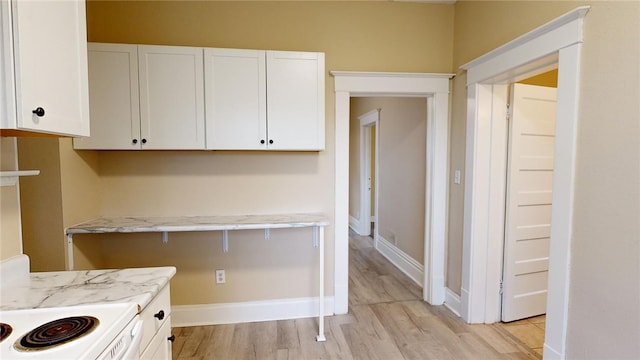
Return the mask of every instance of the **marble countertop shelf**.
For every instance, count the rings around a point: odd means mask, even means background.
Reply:
[[[326,217],[320,214],[283,214],[281,215],[252,215],[230,216],[190,216],[168,217],[145,217],[139,216],[117,217],[101,217],[66,228],[66,234],[95,233],[159,232],[206,231],[241,230],[264,229],[324,226],[330,225]]]

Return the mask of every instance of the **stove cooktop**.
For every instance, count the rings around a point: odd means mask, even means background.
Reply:
[[[5,336],[0,342],[0,359],[95,359],[104,351],[111,342],[137,314],[137,305],[132,303],[122,303],[118,304],[101,304],[51,308],[44,308],[21,310],[0,311],[0,323],[4,324],[0,329],[3,333],[0,337]]]

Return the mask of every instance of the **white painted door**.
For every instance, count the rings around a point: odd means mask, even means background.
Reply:
[[[166,46],[151,45],[138,45],[140,99],[141,141],[143,149],[205,149],[204,94],[203,48],[194,47]]]
[[[266,92],[265,51],[257,50],[204,48],[205,68],[206,126],[208,149],[239,149],[246,150],[267,148]]]
[[[546,313],[549,247],[551,222],[551,206],[556,107],[556,88],[518,84],[514,84],[511,93],[511,115],[509,141],[509,158],[507,174],[507,188],[502,309],[502,321],[511,321]]]

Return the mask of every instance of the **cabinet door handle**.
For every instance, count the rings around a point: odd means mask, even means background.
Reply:
[[[147,143],[147,139],[144,138],[141,140],[142,144],[146,144]]]
[[[260,144],[265,144],[265,140],[263,138],[261,141],[260,139]]]
[[[173,343],[175,340],[175,335],[172,334],[171,336],[167,338],[167,340]]]
[[[41,107],[37,107],[36,109],[32,111],[32,113],[39,117],[43,117],[45,114],[45,110]]]
[[[138,142],[138,140],[137,139],[133,139],[132,142],[133,144],[137,144]]]
[[[163,320],[165,316],[165,314],[163,310],[160,310],[158,313],[154,314],[154,318],[155,317],[159,320]]]
[[[269,144],[273,144],[274,142],[271,138],[269,141]]]

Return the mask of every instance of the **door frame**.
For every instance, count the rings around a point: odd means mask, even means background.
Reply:
[[[449,96],[450,80],[454,74],[356,72],[330,71],[334,77],[335,95],[335,178],[334,247],[334,313],[345,315],[348,311],[348,268],[349,190],[349,130],[350,120],[349,101],[351,96],[371,97],[375,96],[427,97],[427,150],[426,166],[427,172],[425,202],[425,239],[424,254],[425,264],[423,286],[423,299],[434,306],[444,303],[445,293],[445,247],[447,200],[449,121]]]
[[[461,314],[465,321],[472,323],[492,323],[500,320],[499,280],[501,276],[499,262],[502,256],[501,242],[504,238],[504,203],[506,162],[505,158],[506,144],[504,114],[506,107],[506,90],[508,84],[558,67],[558,98],[556,114],[556,132],[554,158],[552,224],[549,263],[549,279],[544,354],[548,359],[565,359],[568,305],[570,245],[572,225],[578,110],[581,50],[583,39],[582,25],[589,8],[583,5],[518,38],[462,66],[467,72],[467,123],[462,282],[461,296],[462,308]]]
[[[378,139],[379,109],[374,109],[358,117],[360,124],[360,176],[359,180],[360,186],[360,195],[359,224],[358,234],[362,236],[367,236],[371,235],[371,224],[372,220],[371,207],[371,192],[373,192],[375,199],[378,199],[378,188],[377,184],[378,176],[378,167],[377,163],[378,159],[378,147],[376,146],[375,155],[371,151],[371,140],[372,138],[370,128],[376,125],[375,141],[378,145]],[[374,174],[372,174],[371,167],[371,157],[373,156],[376,163]],[[376,181],[373,188],[369,187],[371,175],[373,175]],[[377,200],[374,211],[374,216],[378,217]],[[374,231],[373,238],[377,240],[377,231]]]

